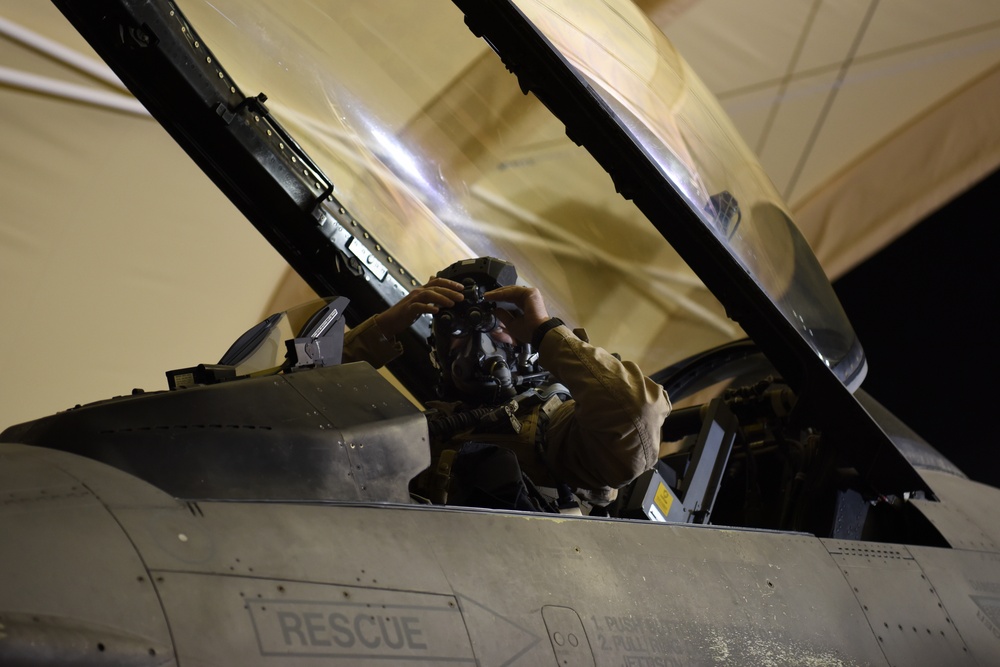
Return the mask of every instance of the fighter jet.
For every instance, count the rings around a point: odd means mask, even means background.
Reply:
[[[266,3],[147,0],[55,0],[59,8],[156,118],[315,292],[328,298],[299,309],[282,310],[245,332],[215,364],[199,360],[168,373],[170,389],[116,397],[8,428],[0,438],[0,664],[255,665],[927,665],[1000,663],[1000,491],[974,482],[864,393],[865,354],[819,265],[763,171],[704,87],[661,33],[628,0],[456,0],[452,3]],[[384,377],[364,362],[340,364],[343,330],[394,303],[431,273],[457,259],[481,255],[506,256],[550,300],[553,310],[654,373],[676,406],[663,425],[660,463],[621,491],[611,511],[592,515],[513,512],[417,502],[408,483],[429,464],[428,423],[421,405],[434,396],[426,317],[402,336],[405,352]],[[706,351],[678,356],[669,331],[696,323],[706,329]]]

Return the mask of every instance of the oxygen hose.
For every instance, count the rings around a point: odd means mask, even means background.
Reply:
[[[479,407],[471,410],[460,412],[445,416],[428,416],[428,428],[431,437],[437,439],[446,439],[452,435],[470,429],[480,422],[485,416],[495,409],[494,407]]]
[[[485,361],[493,363],[489,366],[489,375],[497,382],[499,389],[499,396],[504,399],[508,399],[512,398],[516,395],[516,391],[513,386],[512,374],[506,360],[499,356],[490,358]]]

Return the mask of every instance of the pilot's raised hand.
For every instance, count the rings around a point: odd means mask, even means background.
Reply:
[[[533,334],[539,325],[550,319],[540,291],[536,288],[515,285],[495,289],[484,294],[484,299],[492,301],[503,301],[511,303],[521,309],[522,314],[517,315],[506,310],[498,308],[496,312],[507,331],[517,342],[522,344],[531,342]]]
[[[415,289],[395,304],[375,317],[379,330],[386,336],[393,337],[407,329],[422,314],[436,314],[441,308],[449,308],[464,299],[462,284],[448,279],[432,276],[426,284]]]

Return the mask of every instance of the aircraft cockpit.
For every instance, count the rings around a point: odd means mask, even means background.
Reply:
[[[143,392],[83,406],[7,430],[4,439],[73,451],[121,468],[182,499],[423,505],[430,502],[409,492],[409,485],[430,463],[428,415],[389,374],[381,375],[364,362],[341,363],[347,298],[317,300],[270,316],[241,335],[215,364],[201,364],[167,372],[169,391]],[[663,424],[660,461],[621,491],[611,505],[587,507],[588,517],[803,532],[834,538],[946,546],[939,532],[916,510],[912,501],[929,500],[921,488],[903,497],[874,494],[840,448],[796,414],[798,398],[752,342],[742,339],[661,370],[654,379],[667,387],[677,406]],[[910,448],[923,454],[922,464],[946,469],[951,464],[918,439]]]
[[[419,16],[448,41],[429,50],[416,41],[408,19],[380,24],[380,9],[360,3],[330,3],[306,17],[256,3],[191,1],[181,8],[167,2],[121,3],[114,21],[129,29],[109,32],[85,6],[64,2],[63,11],[156,117],[306,281],[301,294],[342,295],[305,308],[283,307],[238,339],[218,362],[170,372],[168,393],[130,396],[50,417],[73,429],[77,450],[125,468],[180,497],[409,503],[408,481],[427,465],[427,428],[421,407],[433,394],[429,317],[422,317],[400,337],[404,351],[383,376],[359,364],[339,364],[344,330],[393,304],[437,270],[467,256],[502,256],[517,265],[523,283],[541,288],[552,313],[588,332],[602,347],[636,362],[666,388],[676,408],[665,424],[659,464],[604,512],[609,516],[793,531],[857,539],[867,536],[938,544],[941,537],[913,511],[914,503],[933,502],[933,493],[910,463],[953,472],[948,461],[911,437],[902,449],[871,415],[880,409],[858,389],[868,369],[864,353],[820,266],[766,176],[710,95],[658,30],[629,3],[595,5],[585,26],[566,21],[555,4],[521,0],[515,3],[422,2]],[[16,430],[18,442],[49,440],[38,426]],[[593,58],[594,35],[616,45]],[[693,330],[708,352],[690,348]]]

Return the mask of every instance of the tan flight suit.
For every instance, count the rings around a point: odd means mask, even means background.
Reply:
[[[611,354],[580,339],[567,326],[559,326],[546,333],[539,348],[539,364],[570,390],[573,399],[559,405],[547,420],[542,445],[545,461],[539,461],[535,442],[539,420],[538,407],[529,409],[532,414],[516,414],[525,426],[520,433],[468,434],[461,439],[497,443],[514,450],[525,473],[541,486],[564,481],[585,500],[601,503],[614,499],[615,491],[655,465],[658,456],[661,426],[671,407],[663,388],[645,376],[633,362],[621,362]],[[363,360],[378,368],[402,353],[402,344],[381,334],[374,317],[345,334],[344,362]],[[549,471],[561,478],[553,481]]]

